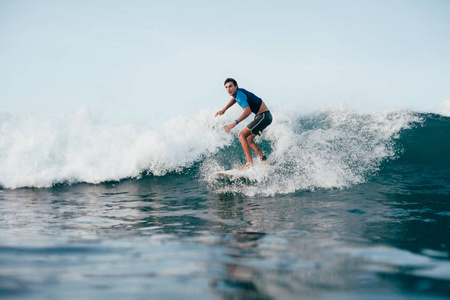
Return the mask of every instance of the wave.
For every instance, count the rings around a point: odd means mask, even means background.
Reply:
[[[78,182],[97,183],[141,176],[142,172],[151,173],[158,176],[188,168],[195,162],[229,143],[230,137],[218,135],[217,125],[207,112],[200,112],[194,116],[182,116],[168,121],[157,128],[144,124],[114,124],[103,122],[92,116],[86,108],[82,107],[74,114],[68,117],[25,115],[17,116],[5,115],[1,118],[0,131],[0,184],[5,188],[34,187],[49,187],[58,183],[74,183]]]
[[[420,114],[422,122],[412,130],[403,131],[398,144],[401,154],[396,162],[401,163],[407,163],[417,165],[431,165],[435,168],[435,163],[443,167],[450,167],[450,117],[437,114]]]
[[[346,188],[365,182],[374,176],[380,169],[383,163],[397,159],[402,151],[397,145],[403,132],[415,128],[423,123],[423,116],[410,111],[396,111],[370,114],[353,112],[342,109],[329,109],[307,115],[293,114],[285,114],[276,122],[268,128],[265,138],[271,144],[265,148],[272,150],[268,158],[273,162],[268,175],[257,179],[257,184],[250,184],[238,181],[231,185],[227,184],[219,186],[210,178],[205,179],[211,186],[222,192],[243,192],[249,195],[261,194],[268,195],[291,193],[301,190],[313,191],[317,189]],[[208,174],[213,170],[226,163],[222,158],[224,154],[219,153],[205,161],[206,169],[203,173]]]
[[[85,182],[94,184],[144,176],[163,176],[169,173],[191,171],[210,188],[217,191],[243,192],[247,194],[265,194],[288,193],[300,190],[312,190],[320,188],[344,188],[367,181],[378,171],[385,161],[416,159],[423,151],[416,138],[428,139],[431,132],[435,132],[433,147],[442,147],[438,141],[445,137],[448,144],[448,118],[437,115],[422,114],[409,111],[397,111],[367,114],[338,109],[328,109],[305,115],[295,110],[273,110],[274,121],[257,141],[271,162],[270,175],[250,184],[239,182],[218,184],[213,175],[216,171],[236,167],[244,163],[244,156],[237,137],[238,127],[231,133],[223,133],[223,125],[232,122],[232,112],[229,117],[213,118],[213,111],[204,110],[197,113],[172,119],[156,127],[141,123],[112,124],[93,117],[85,107],[70,116],[0,115],[0,185],[4,188],[34,187],[43,188],[56,184]],[[427,155],[432,156],[432,150],[427,147]]]

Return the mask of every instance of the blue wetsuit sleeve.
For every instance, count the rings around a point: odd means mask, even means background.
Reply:
[[[236,94],[235,100],[242,108],[249,107],[247,96],[246,94],[238,90]]]

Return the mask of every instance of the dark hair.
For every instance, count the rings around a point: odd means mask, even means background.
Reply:
[[[224,83],[225,86],[228,82],[232,82],[234,85],[234,86],[238,87],[238,85],[235,79],[231,78],[227,78]]]

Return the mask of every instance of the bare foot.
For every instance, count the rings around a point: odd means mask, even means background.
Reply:
[[[241,171],[249,168],[253,166],[253,164],[249,163],[247,163],[247,164],[237,169],[237,170]]]

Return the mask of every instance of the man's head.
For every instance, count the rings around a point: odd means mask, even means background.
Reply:
[[[238,88],[238,85],[236,81],[232,78],[227,78],[224,83],[224,85],[227,91],[230,96],[235,96]]]

